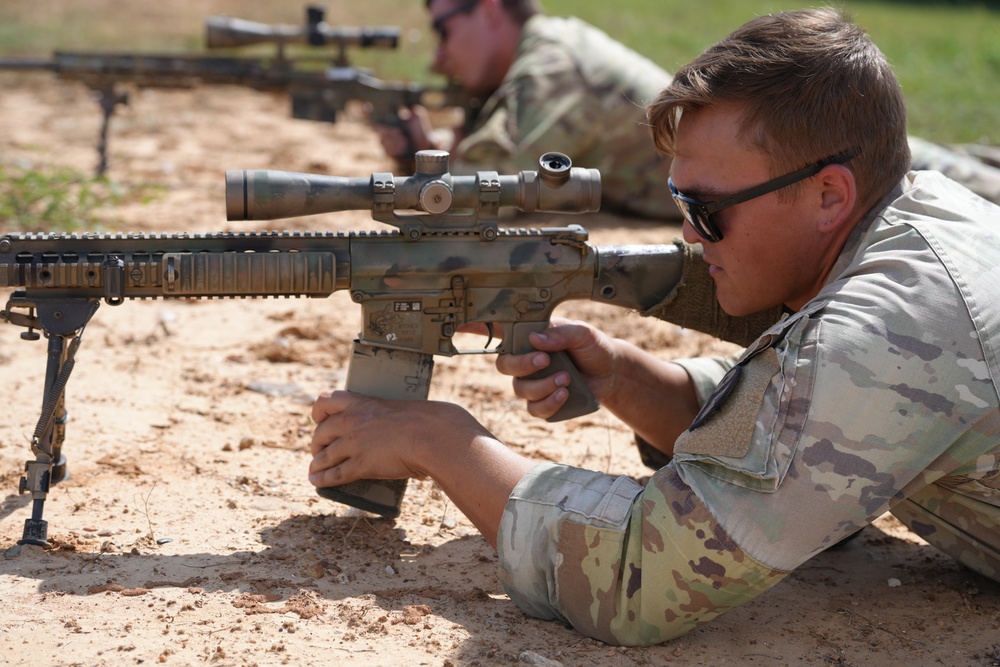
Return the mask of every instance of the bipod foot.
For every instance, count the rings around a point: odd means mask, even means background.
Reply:
[[[32,517],[25,520],[22,537],[17,543],[19,545],[28,544],[45,547],[51,546],[47,539],[48,522],[42,519],[46,497],[51,485],[68,478],[67,458],[60,454],[58,460],[54,464],[43,461],[26,461],[26,475],[20,479],[20,493],[30,492],[33,497]]]
[[[22,539],[17,542],[18,545],[28,544],[45,547],[51,546],[47,539],[47,534],[48,522],[40,519],[29,518],[25,520]]]

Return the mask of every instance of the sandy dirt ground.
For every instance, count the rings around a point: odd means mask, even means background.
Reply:
[[[819,555],[759,599],[672,643],[641,649],[606,646],[557,623],[529,619],[506,597],[498,581],[496,554],[431,482],[411,482],[398,520],[380,519],[318,497],[306,480],[311,401],[322,390],[343,386],[350,342],[359,328],[360,310],[342,293],[323,300],[144,301],[101,307],[86,331],[67,394],[69,479],[53,488],[45,507],[52,547],[17,546],[31,503],[16,492],[41,402],[46,343],[20,341],[21,328],[0,324],[0,551],[0,652],[8,665],[308,665],[323,664],[460,666],[465,665],[862,665],[1000,665],[1000,586],[964,569],[885,515],[843,548]],[[208,89],[138,93],[112,125],[110,175],[120,183],[156,185],[151,202],[130,202],[101,213],[108,231],[160,232],[241,229],[379,229],[366,212],[348,212],[259,226],[236,226],[225,221],[223,174],[226,169],[268,168],[354,176],[390,169],[370,128],[355,119],[329,125],[289,119],[286,99],[241,90]],[[629,430],[604,410],[568,423],[552,424],[529,418],[487,356],[439,358],[430,397],[463,404],[514,449],[526,455],[639,477],[647,474],[634,451]],[[39,167],[57,165],[91,171],[100,114],[84,88],[38,74],[0,76],[0,160]],[[558,314],[586,318],[666,358],[732,350],[710,338],[606,306],[570,302]],[[670,241],[677,229],[600,214],[579,218],[597,244]]]

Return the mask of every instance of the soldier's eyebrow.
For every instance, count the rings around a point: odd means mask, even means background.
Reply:
[[[732,193],[732,191],[721,189],[715,186],[705,185],[696,185],[692,187],[682,187],[675,182],[675,185],[682,194],[693,199],[704,200],[706,198],[718,198]]]
[[[706,187],[697,187],[691,191],[700,198],[708,197],[712,197],[716,198],[730,194],[732,190],[725,190],[710,186]]]
[[[673,181],[674,185],[683,195],[693,199],[705,201],[711,201],[711,198],[718,198],[732,193],[734,191],[722,189],[717,186],[707,184],[703,182],[689,182],[683,186],[677,182],[673,167],[669,171],[669,176]]]

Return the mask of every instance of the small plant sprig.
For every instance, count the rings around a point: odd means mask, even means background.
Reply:
[[[67,167],[37,168],[31,165],[0,162],[0,230],[26,232],[47,232],[70,231],[82,228],[94,229],[106,226],[109,217],[100,214],[110,208],[137,197],[147,198],[152,186],[123,186],[109,178],[88,176]]]

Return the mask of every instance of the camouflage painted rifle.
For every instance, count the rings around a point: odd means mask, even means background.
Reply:
[[[529,351],[528,333],[545,328],[557,304],[569,299],[587,299],[643,310],[659,302],[679,281],[683,259],[676,246],[592,246],[583,227],[501,228],[497,213],[502,206],[528,212],[583,213],[599,209],[600,173],[572,166],[566,156],[554,152],[541,157],[539,169],[508,176],[485,171],[469,177],[448,174],[448,152],[422,151],[416,154],[417,173],[406,178],[378,172],[369,178],[348,178],[275,171],[230,171],[226,173],[227,217],[231,220],[258,220],[369,208],[374,219],[396,227],[391,231],[338,233],[234,232],[201,235],[87,234],[0,235],[0,288],[16,286],[0,319],[28,329],[21,338],[38,339],[42,331],[49,343],[42,410],[30,444],[36,460],[28,461],[20,491],[33,493],[34,510],[24,529],[23,543],[45,544],[48,527],[41,514],[48,487],[65,476],[66,463],[61,451],[66,426],[65,390],[84,329],[102,301],[113,306],[134,298],[323,297],[344,289],[362,310],[362,327],[353,348],[345,388],[369,396],[399,399],[427,399],[435,355]],[[322,496],[390,517],[397,516],[407,480],[365,481],[318,490]],[[502,325],[503,339],[477,350],[458,350],[452,338],[462,324]],[[598,405],[578,379],[567,407],[552,420],[563,419],[596,410]],[[565,354],[545,374],[561,369],[577,372]]]
[[[419,104],[430,109],[456,108],[475,109],[476,101],[455,85],[426,86],[413,83],[383,81],[365,70],[351,67],[346,55],[347,46],[395,49],[398,44],[399,29],[394,27],[363,28],[330,26],[323,21],[321,8],[308,8],[306,26],[271,25],[226,17],[211,17],[206,22],[206,47],[211,48],[230,48],[270,42],[277,46],[277,54],[271,57],[240,57],[106,53],[81,53],[55,52],[51,59],[29,58],[0,58],[0,70],[38,70],[54,72],[61,79],[81,82],[93,90],[104,114],[97,147],[99,156],[97,175],[103,175],[107,169],[108,125],[116,107],[128,103],[128,95],[121,87],[184,89],[206,84],[242,86],[261,91],[287,93],[291,100],[291,114],[293,118],[334,123],[351,101],[369,104],[373,122],[388,125],[399,124],[398,110]],[[287,57],[284,47],[289,44],[337,47],[338,54],[322,58],[316,53],[296,58]]]

